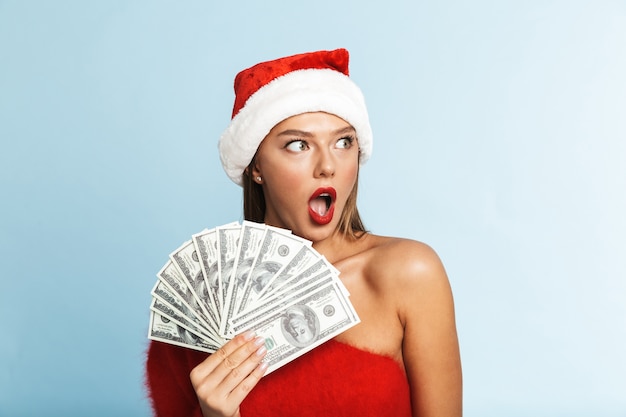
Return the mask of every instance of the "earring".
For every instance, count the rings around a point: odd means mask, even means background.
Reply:
[[[257,176],[256,179],[258,183],[262,182],[262,180],[261,176]]]

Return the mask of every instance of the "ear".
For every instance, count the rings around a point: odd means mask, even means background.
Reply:
[[[255,161],[247,167],[246,170],[247,173],[250,174],[254,182],[261,184],[262,182],[262,175],[261,170],[258,163]]]

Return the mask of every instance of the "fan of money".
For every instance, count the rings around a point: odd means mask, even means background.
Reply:
[[[292,234],[290,231],[258,223],[243,221],[228,224],[199,232],[171,253],[167,262],[157,274],[158,280],[153,288],[148,335],[150,339],[211,353],[215,351],[235,335],[251,329],[265,340],[268,374],[360,322],[359,318],[349,300],[349,294],[339,278],[339,272],[311,246],[311,242]]]

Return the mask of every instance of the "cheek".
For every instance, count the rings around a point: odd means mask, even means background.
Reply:
[[[272,173],[270,177],[267,178],[267,183],[276,190],[281,190],[288,193],[293,192],[297,192],[298,188],[304,183],[303,178],[303,171],[300,166],[293,169],[285,167],[280,170]]]
[[[358,164],[352,164],[347,168],[345,172],[345,180],[347,185],[351,190],[353,187],[356,183],[358,175],[359,168]]]
[[[301,201],[303,198],[302,186],[306,183],[303,178],[303,173],[301,167],[297,167],[293,168],[283,165],[280,170],[273,170],[270,172],[266,171],[264,178],[266,203],[273,205],[277,210],[281,207],[285,208],[290,207],[297,202]]]
[[[279,157],[278,152],[271,150],[267,151],[261,146],[257,155],[257,165],[261,175],[265,178],[274,182],[280,181],[278,182],[286,181],[294,175],[301,174],[302,168],[300,164],[292,163],[287,159]]]
[[[289,163],[283,160],[274,160],[269,158],[263,161],[262,169],[268,184],[282,189],[286,188],[288,189],[302,183],[302,178],[305,174],[306,170],[302,164],[294,163]]]

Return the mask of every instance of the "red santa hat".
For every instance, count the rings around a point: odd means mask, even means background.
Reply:
[[[260,63],[239,73],[234,81],[235,99],[231,123],[221,136],[218,147],[222,164],[229,178],[239,185],[242,185],[242,174],[253,158],[261,142],[275,125],[288,118],[303,113],[320,111],[336,115],[352,125],[356,132],[360,150],[360,164],[366,162],[372,152],[372,134],[364,98],[359,88],[349,77],[348,63],[349,59],[348,51],[343,48],[331,51],[322,51],[300,54]]]

